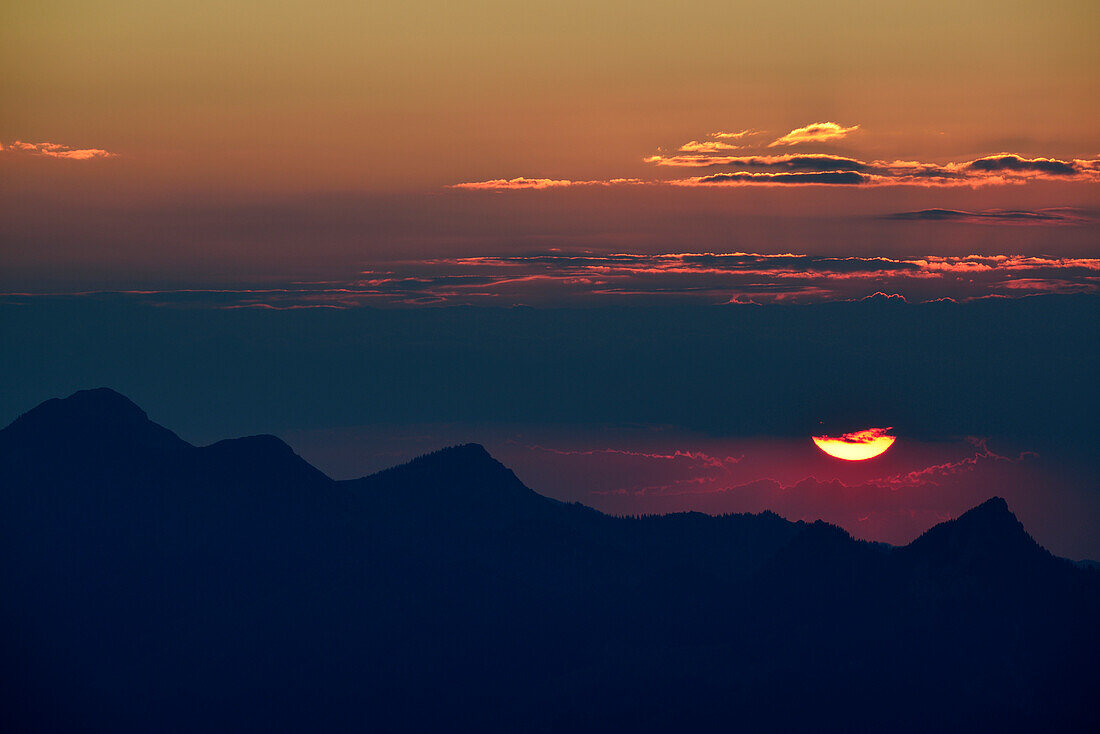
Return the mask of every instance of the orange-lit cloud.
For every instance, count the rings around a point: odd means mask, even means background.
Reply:
[[[492,190],[496,191],[530,189],[540,190],[556,188],[599,186],[634,185],[646,183],[639,179],[620,178],[607,180],[600,180],[580,181],[564,179],[532,178],[520,177],[511,179],[496,179],[483,181],[454,184],[450,188],[474,190]]]
[[[684,178],[668,178],[645,181],[635,178],[615,178],[603,180],[577,180],[521,177],[454,184],[452,188],[482,190],[533,189],[651,184],[681,187],[750,186],[833,186],[862,187],[896,186],[935,187],[976,187],[1026,184],[1035,181],[1052,181],[1093,183],[1100,182],[1100,159],[1080,159],[1064,160],[1048,157],[1029,158],[1011,153],[999,153],[967,161],[942,163],[908,160],[861,160],[854,157],[825,153],[733,155],[732,151],[756,146],[726,143],[719,140],[692,140],[680,146],[674,154],[658,153],[644,157],[643,162],[662,168],[720,169],[707,175]],[[859,127],[842,128],[834,123],[820,123],[793,131],[779,141],[797,138],[801,143],[836,138]],[[1031,218],[1032,222],[1072,221],[1067,217],[1060,218],[1053,216]],[[725,136],[732,139],[752,132],[738,133],[712,133],[711,137]],[[1023,217],[1005,215],[999,221],[1023,221]],[[978,221],[984,217],[975,215],[969,218],[955,217],[956,221]],[[946,212],[940,219],[952,218]]]
[[[971,187],[1018,184],[1041,180],[1100,182],[1100,161],[1077,159],[1066,161],[1050,158],[1029,159],[1007,153],[961,163],[934,164],[917,161],[863,161],[855,158],[826,154],[736,156],[703,154],[668,156],[656,155],[645,158],[644,162],[666,167],[725,168],[731,170],[704,176],[664,181],[675,186],[829,184],[874,186]]]
[[[697,141],[693,140],[680,146],[678,149],[681,152],[707,153],[736,150],[744,148],[745,146],[727,143],[719,141]]]
[[[884,164],[876,163],[868,163],[852,158],[827,154],[783,154],[785,155],[725,156],[696,155],[690,156],[674,156],[668,157],[657,155],[647,157],[642,161],[662,166],[709,167],[727,167],[766,171],[871,171]]]
[[[0,145],[0,151],[33,155],[70,160],[90,160],[90,159],[111,157],[117,154],[98,148],[74,149],[69,146],[51,142],[29,143],[17,140],[6,146]]]
[[[765,132],[752,129],[746,129],[735,132],[713,132],[709,134],[710,137],[718,139],[740,139],[763,134]]]
[[[860,126],[856,125],[846,128],[834,122],[820,122],[811,124],[793,130],[769,144],[769,147],[831,141],[841,139],[858,130]]]

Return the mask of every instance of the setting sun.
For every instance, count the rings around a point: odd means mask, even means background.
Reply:
[[[844,434],[838,437],[824,436],[812,436],[814,443],[825,453],[836,458],[849,461],[858,461],[873,458],[883,453],[891,447],[895,441],[897,437],[887,434],[892,429],[888,428],[870,428],[855,432]]]

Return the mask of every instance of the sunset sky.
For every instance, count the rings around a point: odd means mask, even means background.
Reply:
[[[258,2],[41,1],[7,13],[0,36],[0,329],[11,349],[0,367],[0,424],[49,397],[103,384],[120,390],[190,440],[209,441],[239,432],[277,432],[325,470],[344,477],[375,470],[444,444],[480,440],[538,491],[615,512],[778,510],[795,519],[826,518],[863,537],[901,542],[999,491],[1054,552],[1100,557],[1100,502],[1094,454],[1100,258],[1100,4],[1083,0],[691,2],[542,0]],[[810,434],[894,426],[898,444],[860,469],[816,453]]]
[[[0,91],[5,101],[0,123],[5,289],[114,286],[311,277],[347,279],[372,262],[430,255],[485,255],[559,247],[634,252],[748,251],[841,254],[1095,254],[1100,98],[1097,5],[1090,2],[765,3],[547,2],[429,2],[38,3],[11,14],[0,31]],[[629,179],[645,182],[492,196],[451,186],[514,179],[595,182]],[[749,158],[829,155],[866,164],[862,178],[845,162],[842,176],[812,176],[838,167],[822,160],[699,167],[661,165],[699,156]],[[974,215],[930,222],[892,216],[943,208]],[[1001,154],[1050,162],[973,168],[973,161]],[[717,176],[722,185],[687,191],[667,182]],[[832,122],[840,133],[790,137],[791,130]],[[909,177],[917,164],[963,175],[950,178]],[[756,180],[720,179],[738,172],[752,172]],[[1020,217],[997,217],[997,209],[1021,210]]]

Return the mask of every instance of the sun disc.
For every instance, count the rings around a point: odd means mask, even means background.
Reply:
[[[826,436],[813,436],[812,440],[823,452],[833,457],[848,461],[859,461],[873,458],[883,453],[892,446],[897,437],[888,434],[891,428],[886,428],[870,428],[836,437]]]

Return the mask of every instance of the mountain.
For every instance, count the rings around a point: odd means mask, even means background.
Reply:
[[[0,724],[4,731],[608,731],[785,731],[1067,730],[1095,728],[1100,574],[1051,555],[1032,540],[1001,498],[994,498],[901,548],[861,542],[828,523],[789,522],[772,513],[714,517],[693,513],[637,518],[614,517],[540,496],[476,444],[447,448],[360,480],[333,482],[272,435],[193,446],[159,425],[123,396],[102,388],[43,403],[0,431]]]

